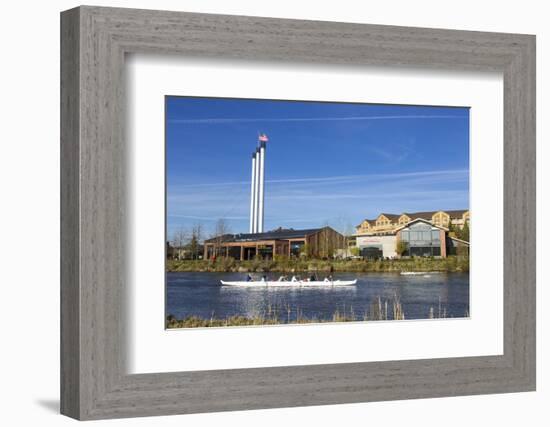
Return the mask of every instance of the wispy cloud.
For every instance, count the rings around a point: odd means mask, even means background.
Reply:
[[[431,176],[454,175],[460,175],[467,174],[469,170],[463,169],[457,169],[455,170],[440,170],[428,171],[408,172],[398,173],[376,174],[337,175],[336,176],[316,177],[295,178],[283,179],[266,180],[266,182],[273,183],[289,183],[312,182],[336,182],[340,183],[345,182],[350,182],[367,179],[396,179],[422,177]]]
[[[441,170],[357,175],[341,175],[267,180],[266,201],[266,228],[274,228],[280,226],[292,226],[303,227],[318,226],[336,221],[330,219],[345,217],[353,224],[361,219],[385,210],[391,212],[462,208],[467,206],[469,173],[467,169]],[[168,190],[168,210],[169,222],[172,226],[202,222],[209,226],[220,218],[225,218],[230,224],[233,231],[244,231],[248,230],[249,192],[250,181],[233,181],[191,185],[171,185]]]
[[[411,137],[403,141],[395,142],[391,144],[391,148],[382,148],[388,144],[381,145],[377,144],[370,144],[365,147],[365,149],[386,162],[386,164],[396,165],[413,156],[415,156],[417,161],[422,156],[420,151],[415,149],[416,142],[415,138]]]
[[[317,200],[334,201],[338,200],[355,199],[359,200],[388,199],[398,198],[402,200],[405,198],[439,198],[465,194],[468,190],[433,190],[431,191],[413,191],[409,192],[399,191],[386,191],[381,193],[377,192],[342,193],[335,193],[331,192],[303,195],[289,195],[283,194],[271,196],[269,200],[280,201],[296,201]]]
[[[320,183],[351,183],[364,180],[399,179],[406,179],[428,177],[436,177],[440,179],[444,177],[467,178],[469,171],[466,169],[457,169],[453,170],[441,170],[397,173],[379,174],[369,174],[341,175],[321,177],[287,178],[289,179],[269,179],[265,181],[267,184]],[[172,185],[171,187],[175,189],[186,188],[217,187],[250,185],[250,181],[224,181],[220,182]]]
[[[192,119],[170,119],[168,123],[195,124],[225,124],[262,122],[260,123],[277,122],[302,122],[335,121],[358,121],[391,120],[405,120],[412,119],[416,120],[421,119],[431,120],[454,119],[467,120],[468,116],[448,115],[388,115],[386,116],[360,116],[338,117],[309,117],[269,118],[214,118]]]

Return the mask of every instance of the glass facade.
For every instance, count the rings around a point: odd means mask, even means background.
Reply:
[[[233,258],[239,260],[241,256],[241,248],[239,247],[228,247],[228,256]]]
[[[441,243],[439,230],[433,230],[429,224],[419,222],[411,225],[401,231],[401,240],[407,243],[407,249],[403,256],[441,256]]]

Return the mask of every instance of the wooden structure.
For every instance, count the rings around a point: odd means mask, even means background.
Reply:
[[[231,257],[238,260],[249,260],[258,257],[269,260],[275,256],[296,256],[305,255],[317,258],[326,258],[334,256],[338,250],[345,250],[345,239],[343,235],[327,226],[322,228],[299,230],[281,228],[264,233],[228,234],[209,239],[204,242],[204,256],[206,260],[215,257]]]

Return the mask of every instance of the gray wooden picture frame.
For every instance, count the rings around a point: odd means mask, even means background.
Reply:
[[[61,13],[61,413],[81,420],[314,405],[526,391],[535,389],[535,36],[525,35],[294,20],[81,6]],[[125,279],[126,275],[125,176],[125,99],[124,68],[125,53],[181,54],[190,57],[240,58],[323,64],[408,66],[455,70],[490,70],[504,73],[504,233],[503,246],[504,260],[504,355],[435,359],[127,375],[126,371]]]

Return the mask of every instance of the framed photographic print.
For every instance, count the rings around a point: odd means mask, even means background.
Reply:
[[[342,321],[469,317],[469,108],[246,99],[177,97],[166,97],[167,246],[167,319],[169,328],[335,322]],[[442,203],[463,209],[436,209]],[[256,131],[256,127],[268,128],[268,133]],[[382,214],[374,210],[383,205]],[[402,212],[401,206],[413,208]]]
[[[62,95],[62,262],[61,391],[62,413],[80,420],[311,405],[535,390],[535,36],[94,7],[84,6],[61,13]]]

